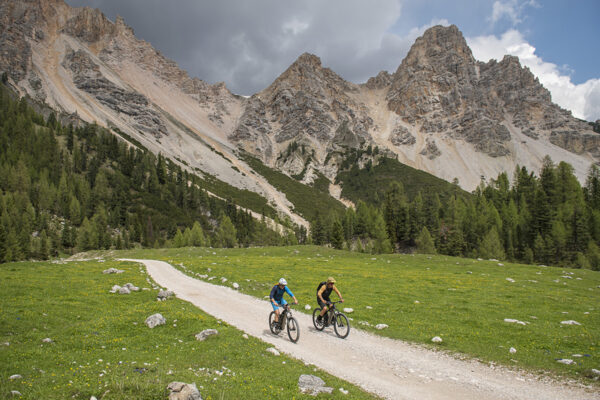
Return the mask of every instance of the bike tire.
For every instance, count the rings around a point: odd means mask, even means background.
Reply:
[[[272,311],[269,316],[269,326],[270,330],[273,334],[277,335],[279,334],[281,330],[279,329],[277,324],[273,324],[275,316],[275,311]]]
[[[335,332],[337,336],[343,339],[349,335],[350,331],[350,326],[348,318],[342,313],[337,313],[334,319],[333,323]]]
[[[319,308],[315,308],[313,312],[313,316],[312,316],[314,328],[321,332],[325,327],[324,323],[318,324],[317,322],[317,318],[319,315],[321,311],[321,309]],[[324,319],[326,316],[325,314]]]
[[[300,334],[299,326],[295,318],[291,317],[290,316],[287,320],[287,332],[290,340],[294,343],[295,343],[299,340]]]

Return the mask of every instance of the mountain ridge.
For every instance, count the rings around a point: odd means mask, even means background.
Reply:
[[[230,92],[223,82],[211,85],[188,74],[146,42],[135,37],[134,30],[119,16],[113,24],[98,9],[70,7],[62,0],[12,1],[2,0],[0,4],[0,71],[7,72],[9,82],[19,93],[47,103],[56,109],[125,133],[156,153],[162,153],[193,171],[210,174],[234,186],[259,193],[296,223],[307,224],[294,211],[290,201],[249,166],[238,154],[239,149],[249,152],[268,165],[310,184],[321,174],[333,182],[339,172],[344,148],[377,147],[389,157],[449,181],[457,178],[463,188],[473,190],[483,177],[489,179],[504,171],[512,172],[518,164],[539,172],[545,155],[572,164],[578,178],[583,182],[591,164],[600,161],[600,136],[587,125],[551,102],[550,94],[518,59],[510,56],[484,63],[475,60],[460,30],[455,25],[431,27],[418,39],[394,73],[382,72],[361,84],[349,83],[323,64],[319,57],[305,52],[265,89],[246,99]]]

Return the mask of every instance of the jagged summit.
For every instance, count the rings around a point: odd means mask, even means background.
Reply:
[[[281,210],[292,216],[289,202],[238,158],[236,150],[242,148],[282,171],[310,183],[318,171],[334,182],[348,148],[379,147],[380,153],[450,181],[457,177],[464,188],[473,189],[483,176],[489,178],[503,171],[512,172],[517,163],[537,172],[545,155],[571,163],[580,179],[585,179],[589,165],[600,160],[600,135],[551,102],[550,94],[530,71],[511,56],[483,63],[475,60],[460,30],[455,25],[431,27],[418,39],[394,73],[384,71],[360,85],[346,81],[325,65],[317,55],[306,53],[299,56],[271,85],[247,99],[231,94],[223,83],[212,85],[188,74],[146,42],[135,37],[133,29],[119,16],[113,23],[97,9],[69,7],[63,0],[0,0],[0,72],[7,72],[8,81],[19,93],[47,103],[56,110],[113,128],[137,140],[152,151],[161,153],[195,170],[212,174],[235,186],[260,193]]]

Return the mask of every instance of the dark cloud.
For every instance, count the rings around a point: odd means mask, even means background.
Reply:
[[[323,64],[350,81],[362,83],[382,70],[395,71],[415,39],[423,30],[416,31],[404,39],[388,32],[400,16],[401,8],[399,0],[379,0],[375,3],[358,0],[342,0],[289,2],[270,0],[236,1],[232,0],[212,1],[179,0],[175,3],[156,0],[67,0],[71,6],[88,6],[101,9],[112,21],[120,14],[135,31],[136,36],[149,42],[168,57],[174,60],[191,75],[212,83],[223,80],[234,93],[252,94],[265,88],[301,54],[308,51],[322,58]]]

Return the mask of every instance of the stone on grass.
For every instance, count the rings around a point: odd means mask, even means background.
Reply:
[[[353,308],[345,308],[342,310],[346,313],[352,313],[354,311]]]
[[[339,390],[342,394],[346,395],[350,392],[349,391],[344,389],[345,388],[339,388]]]
[[[174,292],[170,290],[160,290],[157,296],[157,298],[161,300],[170,298],[170,297],[174,295]]]
[[[510,278],[506,278],[506,280],[512,283],[516,282],[515,281],[514,279]]]
[[[10,380],[22,379],[22,376],[18,374],[14,374],[16,375],[12,375],[9,377],[9,381]]]
[[[320,378],[314,375],[310,375],[302,374],[299,378],[298,384],[299,388],[302,393],[311,395],[316,396],[322,393],[326,393],[330,394],[334,391],[332,387],[326,387],[324,381]]]
[[[202,400],[201,395],[195,383],[189,384],[181,382],[170,382],[167,387],[170,392],[169,395],[169,400]]]
[[[574,361],[571,359],[557,359],[556,361],[563,364],[568,365],[574,364]]]
[[[139,287],[136,286],[131,283],[127,283],[123,286],[126,287],[131,291],[139,291]]]
[[[431,341],[434,343],[442,343],[443,341],[442,337],[436,336],[431,339]]]
[[[127,287],[121,287],[118,291],[119,294],[130,294],[131,292],[129,288]]]
[[[42,342],[45,343],[52,343],[53,341],[53,340],[49,338],[46,338],[42,339]]]
[[[561,324],[566,325],[582,325],[578,322],[573,320],[564,320],[566,321],[561,321]]]
[[[518,351],[513,347],[512,346],[509,350],[509,352],[512,354],[514,354]]]
[[[304,308],[306,309],[304,310],[310,310],[311,308],[311,306],[307,304],[306,304]]]
[[[91,395],[90,400],[96,400],[98,399],[94,396],[92,396]]]
[[[215,329],[207,329],[195,335],[195,338],[199,341],[203,341],[210,336],[217,335],[218,333],[219,332]]]
[[[108,269],[103,271],[103,274],[119,274],[124,272],[123,270],[119,270],[115,268],[110,268]]]
[[[595,369],[591,369],[591,372],[597,375],[600,375],[600,370]]]
[[[22,395],[19,391],[13,390],[11,392],[12,397],[13,396],[22,396]]]
[[[249,336],[247,334],[243,334],[242,337],[245,339],[249,339]]]
[[[270,347],[272,348],[267,348],[266,351],[276,356],[279,356],[280,354],[280,353],[276,348]]]
[[[159,313],[157,313],[150,316],[145,320],[145,324],[151,329],[159,325],[163,325],[166,324],[166,319]]]
[[[111,288],[110,293],[117,293],[121,288],[121,286],[117,285],[115,285]]]
[[[239,284],[234,282],[232,285],[234,289],[239,289],[240,285],[239,287]]]
[[[374,327],[377,328],[375,329],[382,330],[389,327],[387,324],[378,324]]]
[[[506,318],[505,320],[504,318],[504,322],[511,323],[515,323],[521,325],[527,325],[527,323],[525,322],[514,319],[510,319]]]

